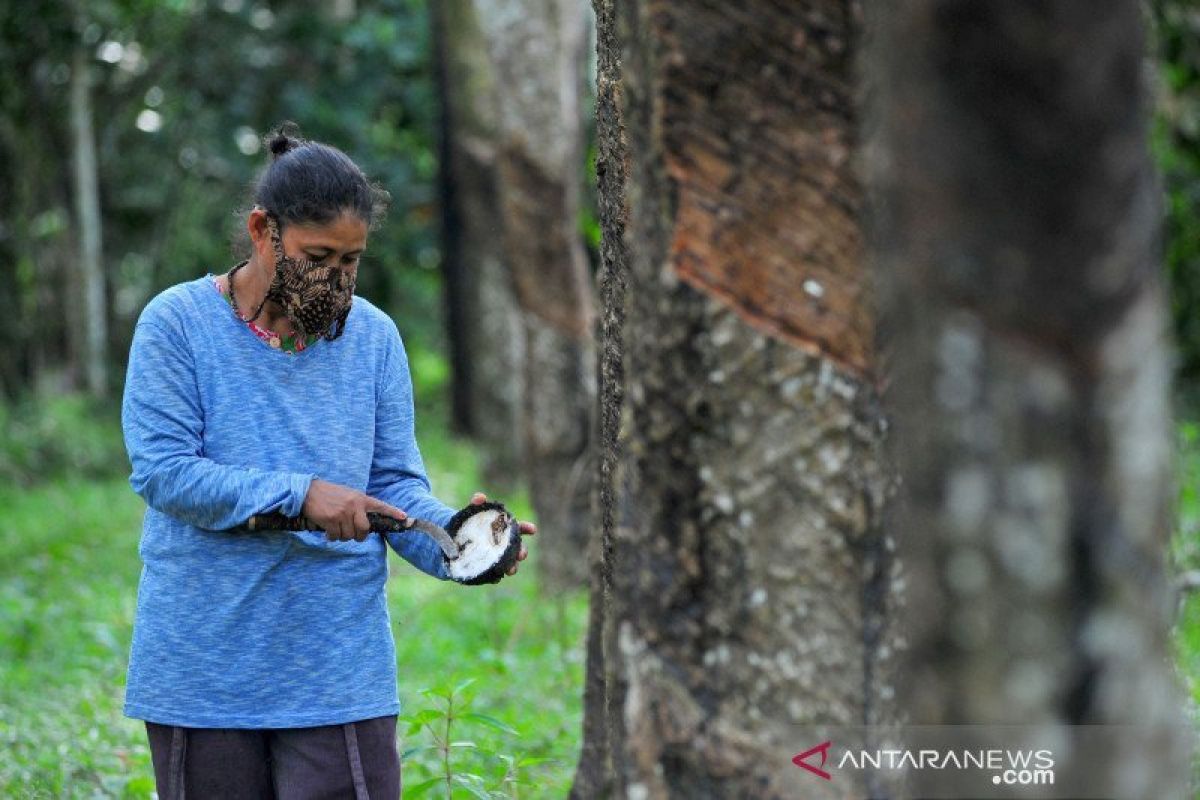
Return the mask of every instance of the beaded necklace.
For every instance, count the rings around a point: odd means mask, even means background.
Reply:
[[[254,322],[265,304],[266,297],[254,315],[248,319],[243,316],[237,304],[234,287],[233,278],[234,273],[249,262],[242,261],[230,270],[227,277],[229,290],[226,294],[214,276],[213,285],[230,305],[236,316],[250,328],[253,333],[273,348],[279,349],[290,355],[301,352],[311,345],[320,337],[316,335],[310,335],[302,339],[291,334],[283,335],[262,327]]]

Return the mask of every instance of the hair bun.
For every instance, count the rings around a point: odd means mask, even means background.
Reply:
[[[267,146],[272,155],[273,159],[277,159],[284,154],[301,146],[304,142],[299,136],[298,126],[293,122],[288,121],[283,123],[265,138]]]

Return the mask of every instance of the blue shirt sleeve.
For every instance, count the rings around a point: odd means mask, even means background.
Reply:
[[[366,493],[399,508],[411,517],[426,519],[444,528],[456,511],[433,496],[415,437],[415,420],[412,384],[406,353],[398,331],[393,323],[390,329],[376,409],[375,442],[370,478]],[[442,551],[436,542],[426,534],[416,531],[386,534],[388,542],[397,553],[423,572],[444,580],[449,580]]]
[[[202,435],[204,424],[197,377],[189,346],[181,331],[172,331],[154,321],[140,321],[134,330],[122,406],[122,429],[132,468],[130,485],[151,508],[202,529],[223,530],[245,523],[252,515],[277,510],[292,516],[300,514],[313,474],[272,471],[222,464],[204,457]]]

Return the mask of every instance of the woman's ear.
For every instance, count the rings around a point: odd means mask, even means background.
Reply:
[[[272,244],[271,246],[270,235],[266,211],[256,206],[247,217],[247,227],[254,250],[259,259],[270,261]]]

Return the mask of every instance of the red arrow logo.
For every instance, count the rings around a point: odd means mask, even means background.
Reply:
[[[826,780],[831,780],[831,774],[820,768],[807,763],[804,760],[818,752],[821,754],[821,760],[820,767],[824,767],[828,758],[828,751],[832,744],[832,741],[827,741],[793,757],[792,761],[797,766],[809,771],[818,776]]]

